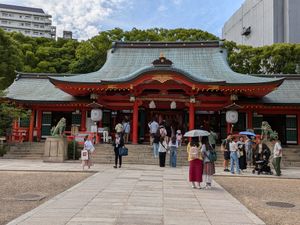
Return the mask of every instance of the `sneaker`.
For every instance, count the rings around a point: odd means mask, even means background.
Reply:
[[[223,170],[226,172],[230,172],[230,170],[228,169]]]
[[[121,165],[119,165],[119,168],[121,168]]]
[[[196,188],[200,189],[204,189],[200,186]]]
[[[197,187],[194,185],[192,185],[192,188],[195,189]]]
[[[113,166],[113,168],[117,168],[117,166]]]

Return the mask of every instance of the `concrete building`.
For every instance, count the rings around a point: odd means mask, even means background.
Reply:
[[[300,0],[246,0],[242,5],[231,17],[224,25],[222,33],[223,38],[227,40],[234,41],[239,44],[258,46],[270,45],[276,43],[300,43]]]
[[[64,29],[63,34],[63,39],[72,39],[72,31],[65,31]]]
[[[51,15],[47,14],[40,8],[35,8],[19,6],[14,5],[0,4],[0,28],[1,28],[8,32],[14,32],[12,31],[20,32],[28,36],[37,37],[56,38],[56,27],[52,26]]]

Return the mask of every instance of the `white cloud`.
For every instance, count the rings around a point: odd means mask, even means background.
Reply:
[[[168,8],[164,5],[162,3],[158,8],[157,10],[160,12],[168,11],[167,10]]]
[[[30,6],[42,8],[45,11],[52,16],[53,25],[57,25],[57,36],[61,38],[63,30],[69,30],[73,32],[74,38],[83,39],[87,39],[92,37],[100,31],[102,24],[108,18],[117,11],[121,9],[122,3],[129,1],[127,0],[53,0],[49,1],[41,0],[26,0]]]

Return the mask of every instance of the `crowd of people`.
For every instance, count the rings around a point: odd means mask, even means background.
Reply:
[[[254,136],[238,136],[229,134],[226,139],[221,142],[221,151],[223,152],[224,160],[223,164],[225,172],[229,172],[232,174],[240,174],[250,167],[253,169],[253,173],[258,172],[258,174],[264,172],[272,174],[269,164],[269,159],[273,156],[272,163],[277,176],[281,175],[280,165],[282,154],[282,148],[278,139],[272,139],[273,147],[273,154],[271,152],[268,146],[259,139]],[[189,165],[189,178],[192,183],[192,188],[201,188],[200,184],[203,180],[206,189],[211,187],[212,176],[215,172],[215,160],[211,156],[215,154],[216,142],[218,138],[217,134],[210,128],[210,135],[201,137],[192,137],[187,145],[187,149]],[[159,158],[159,167],[165,167],[166,163],[166,154],[170,153],[170,167],[176,167],[177,161],[178,147],[181,146],[183,137],[181,130],[176,130],[164,120],[159,124],[154,117],[148,124],[150,136],[150,145],[152,146],[154,158]],[[116,124],[115,129],[115,137],[113,141],[113,147],[115,155],[115,163],[114,168],[121,168],[122,164],[122,155],[120,155],[120,148],[127,144],[130,132],[130,123],[127,117],[122,122]],[[92,164],[92,153],[95,149],[91,141],[88,136],[85,136],[84,148],[88,153],[88,159],[83,161],[83,170],[86,165],[89,169]]]
[[[174,127],[173,127],[164,121],[163,120],[160,124],[153,118],[148,124],[150,135],[150,145],[152,146],[154,159],[155,158],[159,158],[159,166],[161,167],[165,167],[166,155],[168,151],[170,154],[170,166],[172,167],[176,167],[177,161],[177,157],[178,147],[181,146],[182,141],[182,137],[181,130],[177,130],[175,131]]]
[[[271,170],[268,164],[270,160],[272,153],[270,149],[260,138],[256,138],[256,136],[239,136],[239,137],[229,134],[226,139],[222,142],[221,146],[221,150],[224,155],[224,162],[223,164],[225,172],[230,172],[233,174],[241,174],[248,167],[253,167],[253,173],[258,172],[258,174],[265,172],[269,174],[272,174]],[[282,148],[280,142],[277,138],[271,138],[270,142],[271,141],[274,147],[273,150],[273,158],[272,163],[275,170],[277,176],[281,176],[280,163],[282,155]],[[230,170],[229,167],[229,161],[230,163]]]

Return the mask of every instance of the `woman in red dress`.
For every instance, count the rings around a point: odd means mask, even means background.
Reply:
[[[192,184],[192,188],[199,188],[200,190],[200,182],[202,182],[203,164],[202,156],[200,151],[201,147],[200,143],[199,142],[199,137],[192,137],[192,139],[190,143],[188,143],[187,147],[189,166],[189,180]]]

